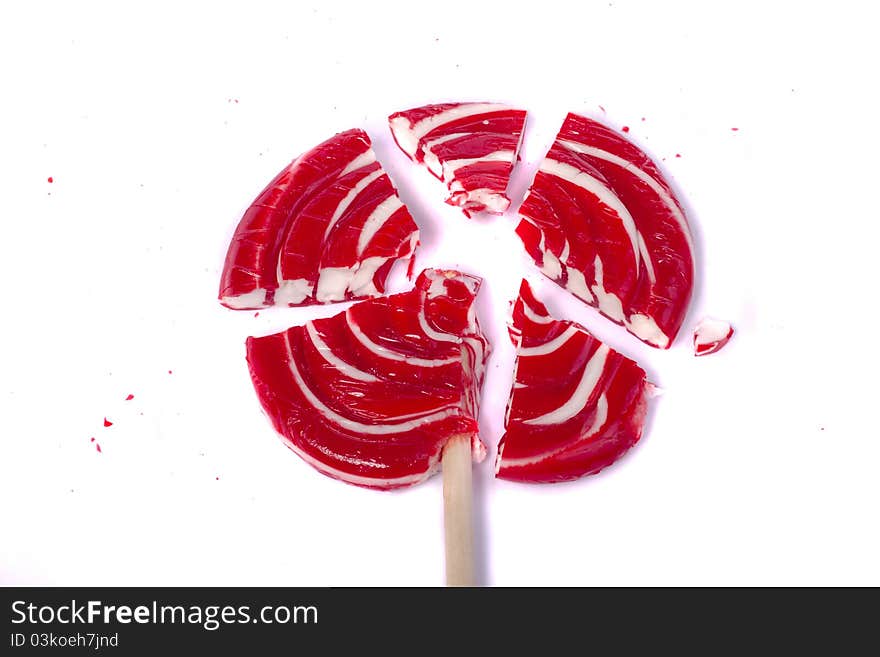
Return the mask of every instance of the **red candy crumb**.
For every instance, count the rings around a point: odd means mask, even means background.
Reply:
[[[133,400],[134,396],[133,394],[128,394],[125,399],[127,401]]]
[[[622,128],[622,132],[627,133],[631,130],[630,129],[628,126],[623,126]]]
[[[53,177],[51,176],[47,178],[48,183],[53,183],[54,181]]]
[[[108,427],[112,426],[113,422],[109,421],[105,416],[103,424],[104,427]]]
[[[735,127],[732,127],[731,130],[735,132],[740,130],[738,129],[740,128]]]

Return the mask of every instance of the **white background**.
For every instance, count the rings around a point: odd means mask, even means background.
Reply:
[[[476,469],[481,583],[497,585],[879,584],[877,366],[878,111],[874,22],[859,3],[542,2],[316,3],[163,4],[22,3],[0,15],[0,264],[4,286],[0,382],[0,583],[82,585],[435,585],[443,582],[440,478],[396,494],[360,490],[321,476],[283,447],[259,409],[242,354],[246,335],[265,334],[341,307],[233,313],[215,302],[227,242],[244,209],[270,178],[297,154],[340,130],[363,126],[424,232],[419,265],[458,266],[485,277],[481,318],[496,347],[486,383],[482,428],[491,457]],[[514,215],[471,223],[443,203],[444,187],[397,152],[384,125],[387,113],[417,105],[450,100],[507,100],[531,111],[524,161],[513,186],[521,191],[569,109],[622,127],[664,167],[687,205],[697,241],[699,277],[693,309],[676,344],[666,353],[646,347],[538,276],[513,237]],[[665,394],[654,402],[646,435],[636,449],[602,475],[554,487],[494,481],[492,463],[510,383],[512,349],[503,334],[507,305],[524,273],[557,315],[575,319],[643,365]],[[723,352],[697,360],[691,355],[690,328],[704,313],[731,320],[738,333]]]

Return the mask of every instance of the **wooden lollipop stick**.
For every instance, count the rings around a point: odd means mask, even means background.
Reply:
[[[475,586],[474,570],[472,488],[472,466],[471,437],[467,435],[458,435],[449,440],[444,449],[442,457],[446,564],[446,576],[447,586]]]

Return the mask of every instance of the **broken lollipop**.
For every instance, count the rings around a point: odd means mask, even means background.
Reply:
[[[483,460],[486,450],[478,435],[477,419],[480,393],[489,346],[478,324],[474,304],[481,280],[455,271],[430,269],[421,273],[410,292],[364,301],[332,317],[314,320],[272,335],[247,338],[247,358],[254,387],[265,411],[288,447],[322,473],[351,484],[372,488],[389,489],[418,484],[443,467],[446,508],[448,581],[453,584],[473,583],[470,495],[472,460]]]

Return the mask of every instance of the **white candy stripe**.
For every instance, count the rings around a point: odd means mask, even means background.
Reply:
[[[441,179],[443,178],[443,168],[439,158],[431,149],[436,146],[456,138],[467,136],[467,133],[452,133],[427,142],[423,150],[423,160],[424,164],[432,174]]]
[[[633,314],[626,322],[627,328],[636,336],[645,342],[665,350],[669,344],[669,339],[658,326],[652,317],[642,314]]]
[[[692,259],[694,250],[691,233],[686,218],[678,205],[668,192],[665,187],[650,175],[633,163],[614,154],[592,146],[588,146],[567,140],[556,140],[559,144],[573,151],[607,161],[624,169],[648,185],[660,198],[674,216],[682,232],[685,236]]]
[[[542,252],[542,261],[540,267],[541,272],[550,279],[555,281],[559,280],[562,274],[562,265],[557,257],[548,249],[544,249]]]
[[[390,217],[395,212],[403,206],[402,200],[392,191],[392,195],[387,198],[378,205],[366,220],[358,238],[357,249],[358,257],[363,253],[372,238],[381,227]]]
[[[228,307],[236,309],[251,309],[263,307],[265,304],[267,289],[258,288],[250,292],[244,294],[240,294],[232,296],[224,296],[222,302]]]
[[[421,328],[427,337],[440,342],[451,342],[459,344],[463,341],[460,337],[447,333],[439,331],[430,326],[428,322],[423,307],[418,314],[418,320]]]
[[[543,426],[562,423],[574,417],[584,409],[602,374],[610,349],[607,345],[602,344],[596,351],[586,365],[580,382],[571,396],[563,405],[545,414],[525,421],[524,424]]]
[[[409,130],[415,138],[419,140],[433,130],[442,125],[466,117],[486,113],[497,113],[509,111],[512,107],[495,103],[470,103],[468,104],[461,104],[424,118],[411,126]]]
[[[541,228],[534,223],[530,221],[528,222],[537,228],[540,234],[540,239],[538,247],[539,251],[546,252],[546,236],[542,228]]]
[[[590,291],[585,278],[584,273],[572,267],[567,267],[567,276],[566,289],[579,298],[589,303],[595,303],[594,296]]]
[[[331,365],[337,369],[345,376],[349,378],[365,382],[379,382],[379,378],[367,372],[361,370],[346,362],[334,354],[331,349],[321,337],[315,328],[313,322],[307,322],[305,326],[308,335],[318,353]]]
[[[372,148],[368,148],[368,150],[356,157],[344,168],[340,174],[340,177],[360,168],[364,167],[376,162],[376,157]]]
[[[581,332],[573,325],[569,325],[564,332],[546,343],[532,347],[523,347],[518,350],[518,357],[542,356],[554,352],[575,335]]]
[[[431,282],[426,296],[429,298],[434,298],[442,296],[447,296],[447,286],[446,284],[449,279],[436,271],[437,270],[428,270],[426,276],[431,279]]]
[[[412,160],[416,161],[416,152],[418,148],[419,139],[412,134],[409,119],[404,116],[398,116],[389,120],[389,126],[395,140],[398,145]]]
[[[427,151],[424,154],[423,163],[434,176],[441,180],[443,179],[443,173],[442,166],[438,157],[433,152]]]
[[[651,257],[648,251],[642,235],[643,234],[639,233],[638,240],[639,249],[642,256],[649,279],[652,284],[656,283],[656,278]]]
[[[696,343],[702,345],[717,342],[727,337],[731,331],[731,326],[729,322],[707,317],[701,320],[695,328],[694,335]]]
[[[461,362],[460,357],[453,357],[445,359],[426,359],[408,356],[398,353],[388,348],[374,342],[367,337],[354,320],[350,309],[346,311],[346,322],[353,335],[363,346],[376,355],[380,357],[399,362],[404,362],[413,366],[426,367],[438,367]]]
[[[568,240],[566,239],[564,243],[563,248],[559,256],[560,261],[567,265],[567,260],[570,254],[570,245]]]
[[[603,263],[599,255],[596,255],[594,262],[594,284],[591,286],[596,298],[596,302],[600,310],[607,316],[615,321],[624,322],[626,318],[621,299],[615,294],[607,290],[604,285]]]
[[[300,304],[307,298],[311,296],[313,292],[313,287],[312,282],[304,278],[285,280],[281,280],[281,276],[279,271],[279,287],[275,290],[274,301],[274,305]]]
[[[640,254],[638,246],[638,232],[634,220],[629,211],[612,190],[603,183],[587,173],[570,165],[547,157],[539,167],[542,172],[558,177],[582,188],[598,197],[601,202],[613,210],[618,215],[631,243],[631,247],[637,272],[640,264]]]
[[[378,178],[386,174],[381,168],[364,177],[354,186],[350,190],[337,206],[325,230],[323,240],[325,241],[333,228],[345,211],[362,191],[371,183]]]
[[[294,359],[289,339],[285,338],[289,368],[299,388],[310,404],[327,419],[344,429],[370,435],[385,435],[406,432],[433,422],[439,421],[460,413],[459,408],[449,407],[444,410],[424,415],[420,418],[397,423],[367,424],[348,419],[329,408],[313,393],[304,380]]]
[[[546,460],[565,451],[578,443],[568,444],[560,448],[556,448],[535,456],[516,459],[501,459],[500,456],[498,466],[505,468],[523,467],[532,465]],[[593,422],[583,435],[577,437],[577,442],[585,441],[597,433],[604,425],[607,420],[608,414],[608,402],[604,392],[597,401],[596,408],[596,414]]]
[[[426,479],[435,473],[439,467],[439,455],[430,459],[428,469],[423,472],[397,478],[369,477],[362,475],[356,475],[336,469],[316,459],[284,437],[285,445],[310,465],[330,476],[356,485],[365,486],[387,487],[406,486],[416,484]]]
[[[377,270],[391,258],[380,256],[373,256],[362,260],[349,267],[321,267],[315,296],[318,301],[324,303],[345,300],[347,292],[351,292],[354,296],[377,296],[379,293],[374,282],[373,278]]]
[[[523,313],[527,319],[534,323],[543,324],[551,323],[555,321],[550,315],[542,315],[537,312],[521,298]]]
[[[375,274],[378,269],[391,258],[379,256],[373,256],[362,260],[357,265],[353,276],[348,286],[348,290],[357,296],[370,296],[379,295],[373,279]]]
[[[348,290],[352,279],[354,275],[353,267],[320,267],[319,274],[315,295],[316,300],[322,303],[326,303],[344,300],[346,291]]]

